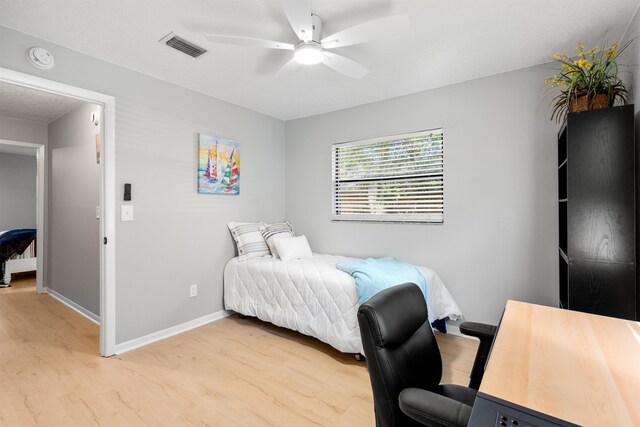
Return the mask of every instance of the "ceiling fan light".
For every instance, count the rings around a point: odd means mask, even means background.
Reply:
[[[323,53],[321,47],[313,45],[302,45],[296,49],[295,54],[295,58],[298,63],[306,65],[311,65],[319,63],[322,59]]]

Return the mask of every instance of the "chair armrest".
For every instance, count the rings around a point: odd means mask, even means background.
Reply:
[[[474,322],[464,322],[459,325],[460,332],[467,335],[479,338],[481,340],[492,340],[496,336],[497,326]]]
[[[428,427],[448,427],[455,426],[466,427],[469,421],[472,409],[473,408],[460,402],[426,390],[414,388],[407,388],[402,391],[399,396],[399,407],[404,414],[416,421]]]
[[[471,336],[479,338],[480,342],[478,348],[471,373],[469,387],[478,390],[480,386],[484,372],[486,362],[498,328],[496,326],[473,322],[464,322],[459,325],[461,333]]]

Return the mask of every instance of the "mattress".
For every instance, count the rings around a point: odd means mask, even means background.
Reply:
[[[266,321],[316,338],[345,353],[363,353],[357,320],[358,299],[354,277],[335,268],[336,263],[355,259],[336,255],[315,254],[310,258],[288,261],[264,257],[240,261],[235,257],[227,263],[224,272],[224,301],[225,309]],[[425,267],[417,266],[427,281],[427,303],[430,322],[446,318],[457,320],[463,315],[445,286],[435,272]]]

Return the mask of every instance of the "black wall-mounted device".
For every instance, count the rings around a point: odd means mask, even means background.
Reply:
[[[131,184],[129,183],[125,183],[124,186],[124,201],[131,201]]]

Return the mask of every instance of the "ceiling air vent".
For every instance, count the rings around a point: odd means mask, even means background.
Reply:
[[[190,56],[194,58],[198,58],[202,56],[207,53],[207,50],[198,46],[191,42],[177,35],[173,31],[158,41],[170,47]]]

